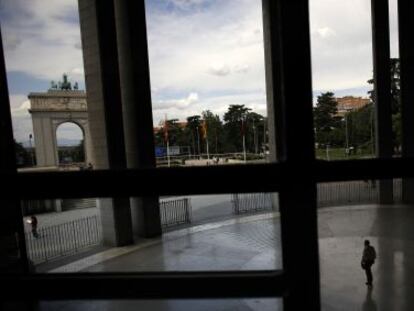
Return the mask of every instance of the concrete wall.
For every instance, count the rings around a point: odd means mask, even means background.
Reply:
[[[105,110],[99,42],[98,38],[96,8],[94,0],[79,0],[79,8],[81,32],[84,66],[89,118],[89,125],[92,153],[92,162],[95,169],[109,169],[110,167],[108,152],[108,142],[107,138],[108,128],[105,121]],[[129,202],[129,198],[123,199],[100,198],[97,203],[100,211],[103,236],[103,240],[106,245],[115,246],[127,245],[133,243],[130,207]]]

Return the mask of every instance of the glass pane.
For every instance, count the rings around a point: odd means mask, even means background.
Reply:
[[[210,165],[240,163],[258,163],[265,162],[269,153],[268,138],[264,60],[262,8],[260,0],[202,1],[177,1],[157,0],[146,2],[153,109],[154,131],[158,167]]]
[[[188,196],[155,198],[111,199],[69,199],[30,201],[22,201],[28,255],[36,272],[108,272],[129,271],[133,272],[154,271],[208,271],[231,270],[267,270],[282,269],[281,243],[278,194],[270,193],[238,194]]]
[[[341,1],[333,0],[310,0],[310,16],[314,101],[315,150],[317,159],[336,160],[375,157],[375,126],[372,100],[371,96],[373,72],[372,52],[371,11],[370,1],[362,0]]]
[[[120,310],[154,310],[165,311],[192,310],[196,311],[207,310],[238,310],[283,311],[283,300],[280,298],[265,299],[261,298],[252,298],[250,299],[207,299],[169,300],[141,300],[137,301],[125,300],[110,300],[76,301],[40,302],[39,306],[41,311],[47,311],[62,310],[75,311],[97,309],[105,311]]]
[[[392,180],[370,180],[346,182],[322,183],[318,185],[318,201],[319,205],[318,214],[321,293],[323,310],[392,310],[396,308],[400,310],[409,310],[414,306],[414,302],[410,294],[413,290],[412,269],[413,245],[412,241],[414,214],[412,205],[402,205],[402,179]]]
[[[16,161],[19,168],[38,167],[59,167],[59,155],[63,152],[56,147],[65,146],[66,160],[72,159],[81,139],[75,128],[64,131],[64,135],[55,135],[60,123],[73,122],[78,124],[84,133],[88,134],[88,129],[86,125],[88,118],[86,99],[84,71],[78,8],[78,1],[71,0],[49,3],[39,0],[30,2],[6,0],[1,2],[0,9],[0,14],[10,99],[16,151]],[[86,160],[76,159],[84,164]]]

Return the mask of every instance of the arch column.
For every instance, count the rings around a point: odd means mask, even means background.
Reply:
[[[54,125],[52,120],[47,115],[41,114],[32,114],[33,127],[35,147],[37,166],[43,167],[48,166],[56,166],[58,162],[55,151],[56,147],[56,138]]]
[[[93,163],[93,158],[94,158],[93,154],[93,150],[92,146],[90,129],[89,126],[88,122],[84,122],[82,125],[83,132],[84,138],[84,147],[85,159],[85,163]]]

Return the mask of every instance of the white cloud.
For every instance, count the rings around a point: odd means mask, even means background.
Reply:
[[[9,96],[11,97],[9,98],[10,102],[11,110],[18,108],[28,99],[27,95],[19,94],[14,94]]]
[[[156,107],[153,112],[154,125],[158,124],[164,120],[166,114],[169,119],[178,119],[184,122],[188,116],[195,115],[200,115],[202,111],[209,110],[223,118],[224,113],[227,112],[229,105],[244,105],[258,113],[266,116],[266,97],[264,91],[257,91],[259,92],[243,93],[228,95],[219,95],[203,98],[199,98],[196,94],[192,95],[191,94],[185,99],[180,99],[155,103]],[[189,101],[192,96],[194,100],[191,103],[187,105],[185,109],[182,109],[179,103],[185,101]]]
[[[30,102],[26,95],[18,94],[20,95],[10,95],[10,102],[13,128],[14,138],[19,142],[27,141],[30,133],[33,133],[32,122],[31,117],[28,111],[30,107]]]
[[[203,10],[194,10],[185,14],[179,14],[173,11],[169,12],[155,10],[150,10],[147,16],[151,80],[152,86],[161,91],[165,89],[174,90],[180,93],[192,90],[207,92],[230,91],[236,92],[263,89],[265,84],[264,75],[264,55],[262,37],[261,5],[259,0],[232,0],[230,1],[216,1],[215,5]],[[234,74],[232,73],[246,73],[246,75]]]
[[[249,70],[250,66],[246,64],[244,65],[236,65],[233,69],[234,72],[239,73],[247,73]]]
[[[69,72],[73,75],[80,76],[82,76],[80,77],[84,76],[84,70],[82,66],[82,68],[78,67],[74,68]]]
[[[336,33],[331,28],[327,27],[322,27],[324,28],[318,28],[316,32],[318,33],[321,38],[328,38],[336,35]]]
[[[192,8],[196,6],[199,6],[208,1],[204,0],[166,0],[177,7],[178,7],[182,9],[188,9]]]
[[[191,92],[187,97],[183,99],[167,100],[163,100],[155,101],[154,104],[153,109],[156,110],[164,110],[173,108],[181,110],[186,109],[190,106],[198,102],[199,101],[199,97],[197,93]]]
[[[369,1],[359,0],[349,0],[345,1],[335,0],[312,0],[310,3],[310,12],[311,34],[313,81],[313,88],[316,90],[336,90],[366,87],[367,83],[366,81],[372,77],[371,10]]]
[[[29,100],[25,100],[20,106],[16,108],[12,108],[11,111],[12,116],[15,117],[25,116],[29,116],[30,102]]]
[[[230,70],[229,66],[228,66],[224,64],[216,63],[212,63],[214,64],[211,64],[208,70],[209,73],[213,75],[220,76],[225,76],[229,75],[231,71]]]
[[[35,78],[54,80],[60,77],[63,72],[69,72],[73,68],[83,68],[82,52],[79,48],[80,44],[80,27],[72,19],[77,15],[77,0],[65,0],[44,2],[44,0],[4,0],[1,7],[2,15],[8,17],[2,24],[2,31],[4,39],[8,43],[5,47],[5,58],[8,71],[18,71],[23,72]]]

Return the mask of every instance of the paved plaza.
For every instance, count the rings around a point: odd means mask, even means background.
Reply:
[[[367,205],[363,206],[329,208],[319,209],[319,237],[321,280],[321,293],[323,310],[414,310],[414,298],[411,294],[414,290],[414,209],[406,206],[383,206]],[[281,254],[280,225],[278,213],[267,213],[222,221],[169,232],[160,239],[145,240],[136,245],[108,250],[57,268],[52,272],[151,271],[239,270],[282,269]],[[224,300],[113,301],[42,302],[42,310],[177,310],[283,310],[282,299],[250,299],[240,300],[230,299]],[[360,267],[364,239],[369,239],[377,251],[378,257],[373,269],[374,285],[371,290],[366,288],[364,271]]]

